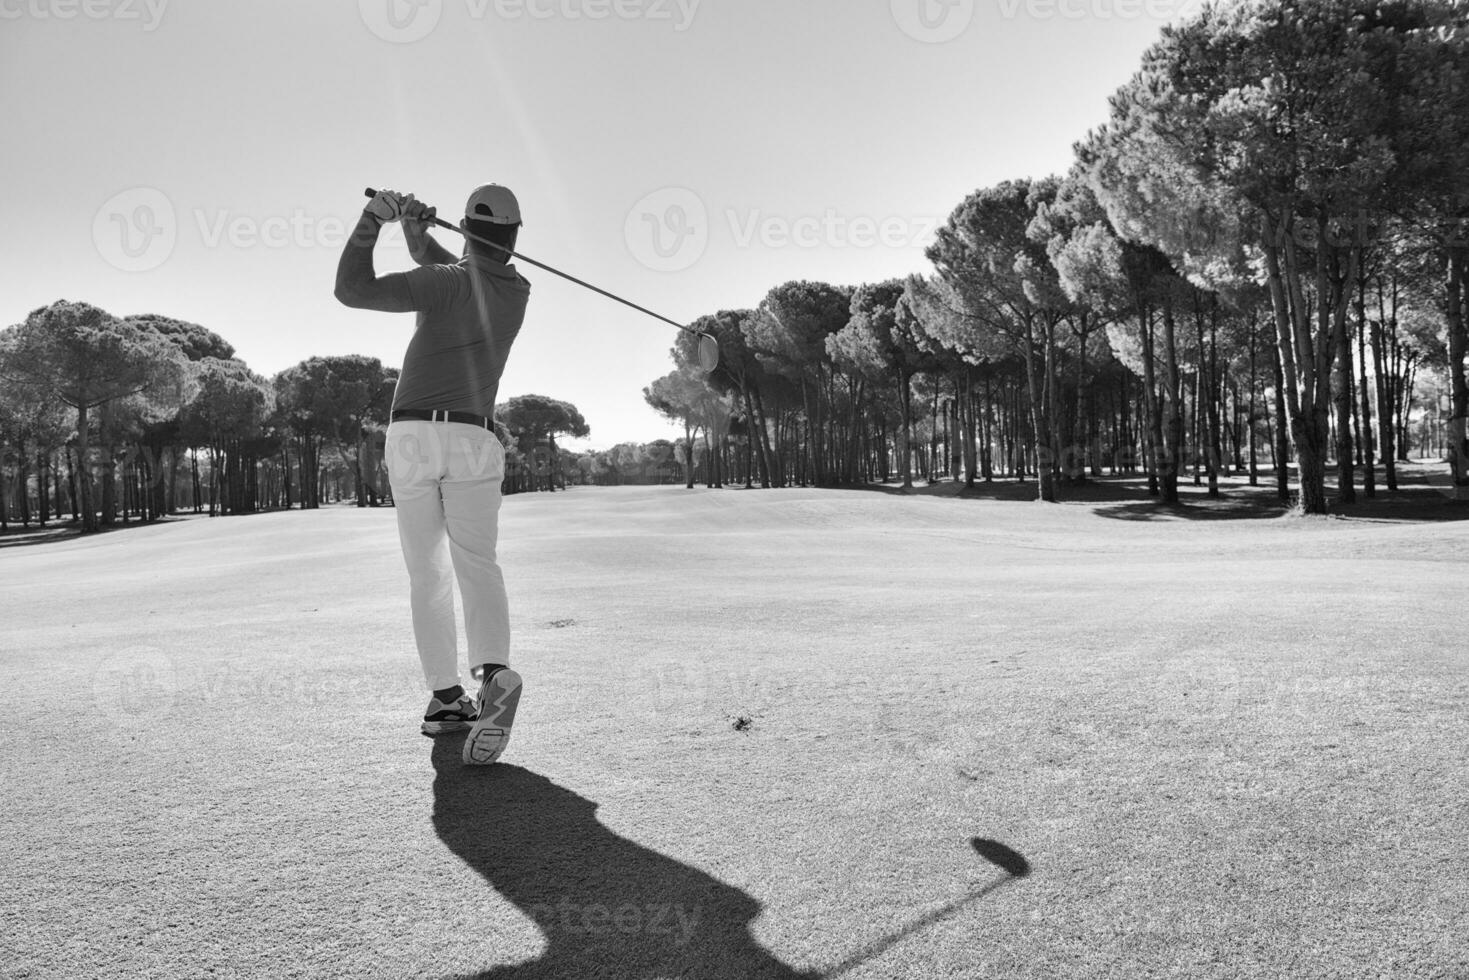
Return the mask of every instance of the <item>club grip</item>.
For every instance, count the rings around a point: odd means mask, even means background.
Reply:
[[[373,188],[369,187],[364,190],[364,196],[369,198],[373,198],[377,196],[377,190]]]

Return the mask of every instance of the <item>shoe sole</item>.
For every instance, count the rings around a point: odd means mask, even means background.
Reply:
[[[522,678],[514,670],[507,668],[492,674],[488,689],[483,691],[479,711],[479,718],[472,727],[463,747],[462,760],[466,765],[492,765],[502,756],[508,745],[522,689]]]
[[[442,721],[438,722],[424,722],[421,727],[421,733],[426,736],[432,738],[442,734],[455,733],[468,730],[472,727],[472,723],[465,721]]]

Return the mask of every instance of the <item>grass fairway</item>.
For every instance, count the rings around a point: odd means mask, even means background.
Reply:
[[[1137,520],[1133,508],[833,491],[713,492],[641,487],[507,499],[501,535],[526,695],[506,766],[471,771],[417,733],[422,694],[392,511],[343,508],[214,521],[193,519],[97,537],[0,550],[4,740],[4,977],[207,977],[782,978],[849,963],[848,978],[1469,977],[1466,867],[1469,670],[1463,596],[1469,523],[1248,517],[1237,520]],[[1032,875],[1010,881],[969,846],[975,836],[1003,842],[1030,860]]]

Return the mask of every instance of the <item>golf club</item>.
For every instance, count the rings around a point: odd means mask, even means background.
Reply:
[[[882,954],[904,939],[953,915],[966,906],[1014,880],[1030,874],[1030,865],[1024,856],[1000,842],[974,836],[969,842],[972,849],[982,858],[999,868],[1005,875],[943,907],[927,914],[889,935],[871,944],[821,973],[822,980],[831,980],[848,972]]]
[[[484,246],[503,252],[517,259],[574,283],[698,337],[697,354],[700,366],[706,373],[714,371],[719,365],[719,349],[717,341],[712,335],[694,329],[566,273],[500,245],[496,244],[436,216],[429,220],[435,225],[457,233]],[[368,187],[363,193],[370,198],[375,197],[379,191]]]

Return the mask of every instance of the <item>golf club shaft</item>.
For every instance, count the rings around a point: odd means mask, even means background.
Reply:
[[[442,219],[436,217],[431,220],[433,224],[459,234],[478,243],[501,252],[588,289],[599,294],[680,329],[698,336],[706,336],[703,333],[566,273],[505,247],[489,241]],[[367,188],[364,192],[367,197],[376,197],[377,189]]]
[[[881,955],[906,938],[952,916],[962,909],[1012,880],[1012,876],[1007,875],[993,881],[981,888],[921,917],[848,957],[840,963],[826,969],[821,974],[822,980],[833,980]]]

